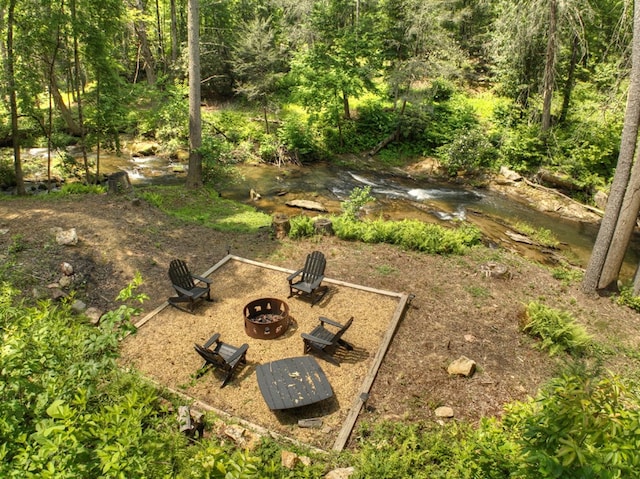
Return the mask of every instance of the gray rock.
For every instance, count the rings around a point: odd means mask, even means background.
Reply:
[[[518,181],[522,180],[522,176],[521,175],[505,166],[501,166],[500,170],[500,174],[505,178],[508,180],[513,181]]]
[[[72,310],[78,313],[80,313],[84,312],[87,308],[87,306],[83,301],[76,299],[71,306]]]
[[[604,210],[608,201],[608,194],[603,191],[600,190],[595,193],[593,200],[595,204],[599,209]]]
[[[287,206],[300,208],[314,211],[327,212],[327,208],[320,203],[315,201],[307,200],[303,200],[297,199],[299,200],[291,200],[286,202]]]

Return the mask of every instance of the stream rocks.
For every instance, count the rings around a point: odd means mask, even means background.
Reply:
[[[328,211],[326,207],[320,203],[315,201],[309,200],[300,199],[291,200],[286,202],[287,206],[299,208],[313,211],[324,212]]]

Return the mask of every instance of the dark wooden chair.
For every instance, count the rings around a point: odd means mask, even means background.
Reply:
[[[232,377],[237,367],[246,363],[246,355],[248,348],[248,344],[244,344],[238,348],[226,343],[220,341],[220,334],[216,333],[202,346],[195,344],[194,347],[196,351],[204,360],[204,362],[197,374],[199,376],[205,373],[208,365],[223,371],[225,375],[224,379],[220,387],[223,388]]]
[[[310,333],[302,333],[305,354],[314,352],[324,359],[334,364],[339,366],[339,362],[333,355],[338,347],[342,347],[348,350],[353,350],[353,346],[349,343],[342,339],[343,334],[346,332],[353,322],[353,316],[344,325],[325,317],[319,317],[320,324],[313,329]],[[325,326],[331,326],[334,330],[330,330]]]
[[[169,298],[167,302],[178,308],[193,314],[196,303],[203,299],[208,301],[212,301],[210,294],[210,286],[212,282],[210,279],[191,274],[185,262],[179,259],[171,260],[168,274],[174,288],[179,296]],[[196,281],[202,282],[203,286],[197,286]],[[182,305],[187,304],[188,308]]]
[[[290,298],[295,294],[301,294],[310,296],[312,306],[323,297],[327,290],[327,287],[320,286],[324,278],[324,273],[326,265],[326,260],[324,254],[319,251],[314,251],[307,256],[304,267],[296,271],[287,277],[290,289]]]

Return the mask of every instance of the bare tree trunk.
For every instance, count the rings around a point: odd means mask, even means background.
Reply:
[[[566,80],[563,91],[563,101],[561,111],[559,117],[559,122],[562,123],[566,120],[570,104],[571,96],[573,91],[575,80],[575,70],[577,65],[578,57],[579,38],[576,34],[573,40],[571,57]]]
[[[167,64],[166,63],[164,48],[164,42],[162,32],[162,27],[161,22],[160,11],[159,0],[155,0],[156,16],[156,23],[158,42],[158,56],[163,66]],[[164,67],[162,71],[165,71]]]
[[[343,100],[344,118],[348,120],[351,119],[350,111],[349,98],[347,94],[343,92]]]
[[[79,129],[80,129],[81,147],[85,172],[85,180],[87,184],[90,184],[90,176],[86,146],[86,134],[84,130],[84,123],[82,99],[82,94],[83,88],[80,73],[80,66],[79,47],[77,35],[74,30],[73,39],[74,71],[75,77],[75,89],[77,96],[78,121]],[[76,21],[76,1],[72,0],[70,3],[72,18],[75,23]]]
[[[265,130],[266,134],[269,134],[270,132],[269,124],[268,119],[268,114],[267,107],[265,104],[263,107],[263,113],[265,125]]]
[[[549,130],[551,126],[551,110],[555,75],[557,22],[557,4],[556,0],[550,0],[549,7],[549,21],[548,36],[545,67],[544,73],[543,96],[543,105],[541,129],[543,133]]]
[[[187,188],[198,188],[202,186],[202,156],[200,151],[201,145],[202,128],[201,121],[201,97],[200,74],[199,39],[199,0],[188,0],[188,38],[189,60],[189,164],[189,168],[186,183]]]
[[[170,0],[171,29],[171,61],[172,67],[176,63],[178,55],[178,38],[177,23],[176,4],[176,0]]]
[[[71,112],[65,103],[57,84],[57,79],[53,67],[49,72],[50,76],[49,83],[54,102],[69,131],[69,133],[75,136],[81,136],[81,130],[74,118]]]
[[[144,63],[143,68],[144,68],[148,84],[153,86],[156,82],[155,62],[149,43],[144,22],[140,20],[135,22],[135,28],[140,44],[141,52]],[[144,5],[142,4],[142,0],[137,0],[137,8],[142,12],[144,12]]]
[[[629,182],[635,154],[640,121],[640,2],[634,2],[634,11],[632,49],[632,64],[627,102],[618,161],[611,187],[610,193],[605,212],[583,280],[582,288],[585,293],[595,293],[602,283],[601,278],[605,262],[609,252]]]
[[[601,274],[598,285],[598,289],[617,290],[617,282],[627,249],[629,245],[640,209],[640,164],[637,158],[638,148],[636,144],[636,158],[633,165],[628,185],[626,189],[623,201],[610,245]]]
[[[16,0],[10,0],[8,5],[7,28],[7,37],[6,41],[7,51],[7,63],[6,67],[10,102],[11,126],[14,155],[14,169],[16,177],[16,191],[18,195],[26,195],[20,152],[20,137],[18,119],[18,113],[16,92],[15,73],[14,52],[13,37],[15,21],[15,10]]]

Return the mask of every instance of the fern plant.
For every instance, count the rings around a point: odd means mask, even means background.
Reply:
[[[529,303],[526,308],[525,319],[523,330],[529,334],[540,339],[539,348],[548,351],[551,356],[564,351],[570,354],[582,354],[591,342],[591,338],[581,325],[577,324],[572,316],[567,312],[551,308],[535,301]]]

